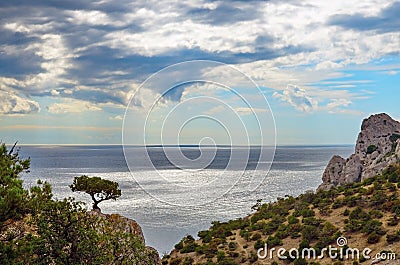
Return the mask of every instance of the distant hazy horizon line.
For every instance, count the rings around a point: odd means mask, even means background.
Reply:
[[[275,147],[272,145],[262,145],[264,146],[258,145],[207,145],[189,144],[175,145],[169,144],[163,145],[159,144],[143,145],[112,144],[17,144],[17,146],[54,146],[54,147],[58,146],[62,147],[63,146],[91,146],[115,146],[115,147],[119,146],[124,147],[122,146],[131,147],[147,147],[151,148],[168,147]],[[276,147],[341,147],[354,146],[354,144],[277,144]],[[12,146],[14,144],[5,144],[8,146]]]

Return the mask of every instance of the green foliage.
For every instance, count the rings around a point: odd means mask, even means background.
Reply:
[[[293,265],[306,265],[308,264],[306,260],[302,258],[298,258],[300,259],[295,259],[293,263],[295,264]]]
[[[98,215],[89,214],[82,203],[69,199],[58,201],[52,199],[52,193],[50,183],[38,181],[37,186],[31,187],[29,192],[23,189],[22,181],[19,177],[20,173],[28,171],[30,160],[23,160],[19,158],[15,146],[8,152],[3,143],[0,147],[0,234],[2,239],[0,243],[0,264],[152,264],[156,252],[147,250],[141,238],[126,232],[123,228],[126,223],[119,224],[117,219],[112,221]],[[7,227],[2,226],[7,222]]]
[[[295,224],[299,223],[299,219],[294,216],[289,216],[288,219],[288,223],[291,224]]]
[[[318,227],[309,225],[305,225],[303,228],[302,232],[302,236],[303,240],[306,240],[310,242],[315,239],[318,239],[319,233]]]
[[[399,139],[400,139],[400,135],[398,134],[394,134],[396,133],[393,134],[389,137],[390,141],[395,142]]]
[[[372,233],[368,236],[367,241],[369,244],[373,244],[378,243],[381,237],[380,235],[375,232]]]
[[[185,258],[181,264],[184,265],[192,265],[194,262],[193,258],[189,257],[185,257]]]
[[[400,165],[393,165],[379,175],[367,179],[362,182],[349,184],[333,188],[327,191],[322,190],[315,193],[307,192],[295,198],[291,196],[285,196],[285,198],[278,198],[277,202],[266,204],[258,204],[256,212],[247,218],[226,222],[214,222],[210,230],[199,232],[199,236],[202,240],[202,244],[195,249],[198,255],[204,254],[210,261],[206,263],[200,258],[199,264],[214,264],[218,251],[225,250],[224,255],[220,254],[217,264],[225,264],[227,258],[233,258],[236,264],[253,263],[258,260],[255,251],[267,244],[270,249],[282,245],[282,240],[288,237],[295,239],[299,242],[299,250],[312,246],[316,250],[317,254],[321,254],[322,249],[329,245],[334,245],[337,238],[343,234],[350,239],[353,233],[365,237],[369,244],[376,244],[387,231],[383,227],[382,222],[387,222],[388,226],[398,226],[400,213],[400,203],[398,186],[393,184],[399,183]],[[346,224],[344,228],[340,229],[325,219],[323,214],[329,214],[334,209],[342,208],[338,218]],[[230,237],[227,243],[224,237],[234,230],[238,230],[241,237],[252,242],[242,246],[242,251],[236,246],[235,237]],[[400,242],[400,230],[396,232],[390,232],[386,237],[387,243]],[[304,260],[286,259],[285,263],[305,264]],[[387,218],[389,213],[393,213],[391,218]],[[358,262],[364,262],[362,256]],[[334,264],[343,264],[340,260]],[[315,265],[319,263],[309,263]]]
[[[251,240],[254,241],[259,240],[261,238],[261,234],[257,233],[255,233],[251,236]]]
[[[264,242],[260,239],[259,238],[256,242],[255,241],[254,248],[257,252],[257,250],[264,247]]]
[[[369,154],[371,154],[378,149],[378,147],[374,145],[369,145],[367,148],[367,149],[366,153]]]
[[[5,221],[9,219],[21,219],[27,211],[26,203],[28,198],[28,192],[22,188],[22,181],[19,177],[19,174],[25,171],[28,171],[30,164],[30,159],[21,159],[15,144],[9,152],[5,144],[1,142],[0,147],[0,229]]]
[[[182,244],[182,248],[180,249],[180,253],[188,253],[195,252],[197,247],[199,246],[196,242],[195,244],[195,240],[191,235],[187,235],[181,242]]]
[[[400,240],[400,230],[399,230],[396,232],[391,234],[387,234],[386,237],[388,243],[391,244],[395,242],[399,242]]]
[[[266,242],[268,246],[269,247],[273,247],[282,245],[282,241],[278,237],[270,236],[269,236],[266,241]]]
[[[230,251],[233,251],[237,249],[237,243],[236,243],[232,241],[230,243],[229,241],[228,248]]]
[[[381,235],[385,234],[385,232],[382,228],[382,223],[376,220],[373,219],[366,222],[364,226],[363,224],[362,232],[368,234],[368,235],[374,233]]]
[[[119,183],[108,180],[101,179],[100,177],[90,177],[83,175],[79,177],[75,177],[73,183],[70,187],[73,192],[77,191],[80,192],[84,192],[90,195],[93,202],[93,209],[99,209],[98,204],[103,201],[112,199],[115,200],[121,196],[121,191],[119,188]]]

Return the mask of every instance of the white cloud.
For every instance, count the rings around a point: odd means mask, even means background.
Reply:
[[[349,106],[352,102],[350,100],[344,99],[332,99],[334,100],[330,100],[332,101],[330,102],[325,106],[329,109],[331,109],[339,107],[345,107]]]
[[[398,73],[398,71],[394,70],[389,70],[391,71],[386,71],[385,74],[390,75],[397,75]]]
[[[109,118],[111,120],[116,120],[120,121],[123,120],[123,116],[121,115],[117,115]]]
[[[235,111],[241,115],[249,115],[262,112],[267,112],[267,109],[257,108],[241,107],[237,108],[235,108]]]
[[[70,23],[77,24],[100,25],[105,25],[112,24],[111,20],[107,14],[96,10],[91,11],[83,10],[72,10],[74,11],[69,11],[65,12],[71,17],[67,18],[67,19]]]
[[[50,92],[50,93],[52,96],[56,96],[60,95],[60,92],[54,89],[53,88]]]
[[[50,113],[55,114],[74,113],[78,113],[88,111],[100,111],[101,109],[100,107],[92,103],[86,101],[71,99],[64,99],[63,102],[59,103],[54,103],[47,107],[47,111]]]
[[[40,107],[39,103],[31,99],[25,98],[11,93],[6,91],[0,90],[0,114],[23,114],[36,113],[40,111]]]
[[[278,98],[283,101],[287,102],[295,108],[300,111],[305,112],[310,112],[318,108],[318,101],[315,100],[309,96],[307,94],[306,90],[305,90],[294,85],[289,85],[281,92],[283,93],[276,92],[272,93],[275,98]]]

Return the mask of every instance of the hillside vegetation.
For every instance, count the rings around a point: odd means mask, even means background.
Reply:
[[[145,246],[144,240],[140,228],[136,228],[137,224],[133,221],[116,214],[112,215],[106,215],[95,211],[87,212],[85,205],[70,198],[59,200],[53,199],[51,187],[49,183],[38,181],[37,185],[27,190],[23,188],[23,182],[20,178],[20,174],[29,170],[30,160],[20,158],[15,147],[8,151],[4,144],[0,144],[0,264],[141,264],[145,265],[158,264],[159,259],[156,251]]]
[[[248,217],[226,222],[213,222],[209,230],[199,232],[197,241],[189,235],[182,239],[175,247],[171,254],[163,257],[162,263],[171,265],[206,264],[289,264],[293,263],[297,265],[308,264],[369,264],[380,261],[371,259],[379,252],[381,258],[386,258],[400,257],[400,198],[400,165],[393,165],[386,169],[382,174],[369,178],[362,182],[355,183],[316,192],[307,192],[297,197],[287,196],[283,198],[278,198],[276,202],[264,204],[259,203],[255,205],[256,212]],[[322,250],[330,245],[339,249],[336,242],[339,237],[344,237],[348,240],[342,249],[357,248],[361,251],[367,248],[371,249],[370,260],[361,255],[358,259],[347,256],[334,258],[325,254],[323,259],[303,259],[301,255],[297,258],[291,258],[287,252],[293,247],[301,253],[304,248],[313,248],[319,256]],[[276,248],[272,258],[268,257],[264,259],[259,259],[256,251],[266,245],[270,248]],[[288,259],[279,259],[275,251],[280,248],[288,250],[284,256]],[[391,263],[398,264],[398,260],[389,261],[385,260],[385,264]]]

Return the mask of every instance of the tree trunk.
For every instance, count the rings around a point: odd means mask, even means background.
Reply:
[[[98,206],[98,205],[100,201],[93,200],[93,209],[94,211],[98,211],[101,212],[101,210]]]

